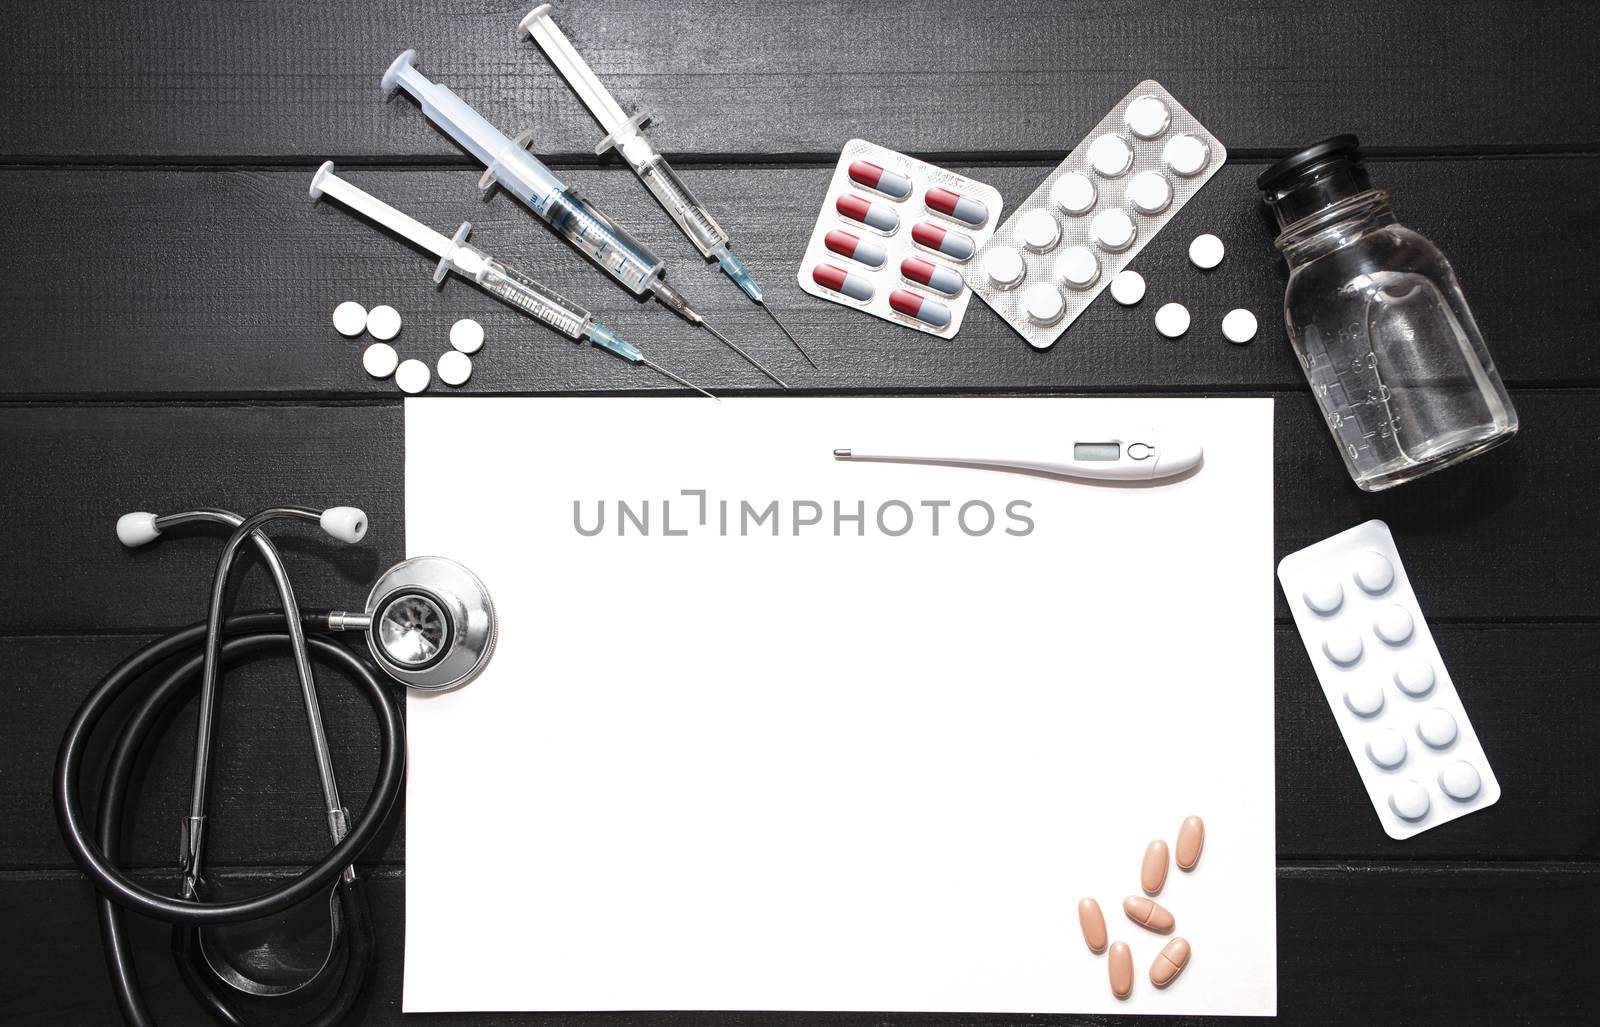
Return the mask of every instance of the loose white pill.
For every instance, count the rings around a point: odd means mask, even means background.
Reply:
[[[1474,798],[1479,792],[1481,785],[1480,775],[1472,765],[1464,761],[1458,761],[1447,766],[1439,772],[1438,779],[1441,790],[1452,799],[1464,802]]]
[[[1060,241],[1060,230],[1054,215],[1047,209],[1037,208],[1022,215],[1018,222],[1018,236],[1025,247],[1036,252],[1045,252],[1051,249]]]
[[[1224,244],[1217,236],[1208,233],[1197,236],[1191,243],[1188,252],[1190,261],[1201,269],[1213,269],[1221,263],[1225,254]]]
[[[1436,707],[1424,714],[1417,724],[1417,734],[1426,744],[1436,749],[1446,748],[1455,741],[1457,734],[1456,722],[1450,712],[1440,707]]]
[[[1363,643],[1360,635],[1352,631],[1340,629],[1331,634],[1324,640],[1322,648],[1330,660],[1342,666],[1352,665],[1360,659],[1363,651]]]
[[[1400,645],[1410,639],[1414,628],[1414,622],[1410,613],[1400,604],[1392,604],[1379,612],[1373,626],[1375,632],[1380,639],[1391,645]]]
[[[1107,209],[1096,215],[1091,222],[1091,233],[1096,243],[1105,249],[1114,252],[1120,252],[1127,249],[1133,242],[1136,236],[1136,230],[1132,220],[1122,209]]]
[[[1413,655],[1403,657],[1398,664],[1393,676],[1396,685],[1410,697],[1423,697],[1430,692],[1435,682],[1435,672],[1431,664],[1423,658]]]
[[[1022,281],[1025,275],[1025,265],[1021,254],[1011,247],[997,246],[986,253],[983,259],[983,268],[986,276],[993,285],[1001,290],[1013,288]]]
[[[1368,551],[1359,557],[1353,571],[1353,578],[1362,589],[1370,594],[1377,595],[1386,591],[1391,585],[1394,579],[1393,565],[1386,557],[1376,551]]]
[[[399,364],[395,372],[395,380],[400,389],[409,394],[421,393],[427,388],[430,380],[430,373],[426,364],[416,359],[407,359]]]
[[[402,317],[396,309],[388,305],[379,305],[368,312],[366,322],[367,331],[375,338],[384,341],[392,340],[402,328]]]
[[[395,372],[398,362],[398,357],[394,348],[386,342],[376,342],[367,347],[362,358],[363,367],[368,374],[376,378],[386,378]]]
[[[1158,332],[1168,338],[1178,338],[1188,331],[1191,321],[1190,312],[1182,305],[1174,302],[1163,305],[1155,314],[1155,322]]]
[[[1134,135],[1142,139],[1153,139],[1165,133],[1170,125],[1170,110],[1161,98],[1151,95],[1146,95],[1137,98],[1129,104],[1124,116],[1125,124]]]
[[[1427,815],[1431,804],[1427,791],[1416,781],[1408,780],[1400,783],[1392,792],[1389,799],[1389,805],[1396,815],[1408,821],[1417,821]]]
[[[1246,344],[1257,335],[1258,324],[1254,314],[1245,309],[1234,309],[1224,316],[1222,323],[1222,331],[1227,340],[1236,344]]]
[[[1148,215],[1158,214],[1167,209],[1173,199],[1173,190],[1167,179],[1158,172],[1148,171],[1136,175],[1130,180],[1127,194],[1130,201],[1137,210]]]
[[[1115,277],[1110,285],[1109,289],[1115,301],[1126,306],[1138,303],[1145,295],[1146,284],[1142,276],[1132,270],[1124,270]]]
[[[1097,191],[1093,181],[1086,176],[1076,172],[1068,172],[1060,177],[1053,185],[1050,193],[1051,201],[1066,214],[1080,215],[1086,212],[1093,206],[1097,196]]]
[[[1080,246],[1070,246],[1063,250],[1055,265],[1057,275],[1074,289],[1085,289],[1096,281],[1100,272],[1099,261],[1088,247]]]
[[[1131,165],[1134,155],[1132,147],[1125,139],[1115,134],[1107,134],[1099,137],[1090,144],[1088,156],[1091,165],[1098,174],[1104,177],[1116,177],[1126,172]]]
[[[1309,584],[1303,591],[1302,597],[1307,606],[1315,612],[1324,616],[1331,615],[1339,609],[1343,601],[1343,590],[1337,578],[1327,577]]]
[[[1367,754],[1374,764],[1387,769],[1391,769],[1403,763],[1406,757],[1407,746],[1403,736],[1391,728],[1380,728],[1368,737],[1365,747]]]
[[[482,347],[484,340],[484,328],[473,319],[460,319],[453,324],[449,333],[449,340],[454,349],[464,354],[475,354]]]
[[[334,326],[339,333],[347,337],[354,337],[365,331],[368,314],[364,306],[354,301],[343,301],[334,308],[332,318]]]
[[[448,386],[458,386],[464,384],[470,377],[472,370],[472,359],[465,353],[453,349],[441,355],[437,362],[436,368],[439,378]]]
[[[1047,326],[1056,323],[1063,316],[1065,308],[1064,299],[1059,289],[1052,285],[1040,282],[1025,289],[1022,295],[1022,304],[1026,315],[1030,321],[1039,326]]]
[[[1354,682],[1344,693],[1344,702],[1351,711],[1359,716],[1366,717],[1374,716],[1382,709],[1384,702],[1383,692],[1379,685],[1370,681]]]
[[[1185,177],[1192,177],[1204,170],[1209,163],[1210,153],[1208,144],[1197,137],[1187,134],[1179,134],[1170,139],[1164,146],[1162,156],[1163,162],[1178,175]]]

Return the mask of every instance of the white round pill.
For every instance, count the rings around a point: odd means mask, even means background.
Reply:
[[[1040,282],[1025,289],[1022,295],[1022,304],[1027,318],[1036,325],[1045,326],[1052,325],[1062,318],[1065,308],[1064,299],[1060,291],[1054,285]]]
[[[1130,166],[1134,156],[1132,146],[1119,135],[1108,133],[1097,138],[1090,145],[1088,151],[1088,159],[1094,170],[1103,177],[1116,177],[1126,172]]]
[[[472,370],[472,359],[465,353],[453,349],[441,355],[437,362],[436,368],[439,378],[448,386],[458,386],[464,384],[470,377]]]
[[[430,380],[430,373],[426,364],[416,359],[407,359],[399,364],[395,372],[395,380],[400,389],[409,394],[421,393],[427,388]]]
[[[1352,665],[1361,658],[1363,647],[1361,636],[1355,632],[1341,629],[1330,635],[1324,640],[1322,648],[1329,659],[1342,666]]]
[[[1173,136],[1164,146],[1162,156],[1163,162],[1178,175],[1185,177],[1192,177],[1203,171],[1209,163],[1210,153],[1208,144],[1197,137],[1187,134]]]
[[[394,373],[399,361],[395,349],[386,342],[376,342],[367,347],[362,358],[363,367],[368,374],[376,378],[386,378]]]
[[[1311,610],[1323,616],[1331,615],[1341,607],[1343,600],[1343,592],[1342,587],[1336,578],[1326,577],[1308,584],[1302,593],[1302,599]]]
[[[366,322],[367,331],[375,338],[384,341],[392,340],[402,328],[402,317],[396,309],[388,305],[379,305],[368,312]]]
[[[985,253],[982,265],[986,276],[995,287],[1003,290],[1015,287],[1025,276],[1025,266],[1021,253],[1010,247],[998,246]]]
[[[1068,172],[1056,180],[1051,189],[1050,196],[1052,203],[1067,214],[1080,215],[1086,212],[1093,206],[1097,196],[1097,191],[1093,181],[1086,176],[1076,172]]]
[[[1415,655],[1410,655],[1401,658],[1394,672],[1393,678],[1397,686],[1408,695],[1417,698],[1427,695],[1435,684],[1435,673],[1433,667],[1427,660]]]
[[[354,301],[343,301],[335,307],[332,315],[333,325],[340,334],[349,337],[354,337],[365,331],[368,315],[365,307]]]
[[[1234,309],[1224,316],[1222,323],[1222,332],[1227,340],[1236,344],[1246,344],[1257,335],[1258,323],[1254,314],[1244,309]]]
[[[1406,757],[1407,746],[1403,736],[1398,732],[1390,728],[1380,728],[1372,733],[1368,738],[1365,745],[1365,751],[1374,764],[1387,769],[1391,769],[1403,763]]]
[[[1343,697],[1346,706],[1354,713],[1362,717],[1370,717],[1376,715],[1384,706],[1384,698],[1382,689],[1378,684],[1368,681],[1354,683],[1347,688]]]
[[[1370,594],[1377,595],[1386,591],[1394,581],[1393,565],[1386,557],[1376,551],[1367,551],[1358,558],[1352,574],[1353,578],[1362,589]]]
[[[1168,338],[1178,338],[1189,330],[1191,319],[1188,310],[1180,304],[1174,302],[1163,305],[1155,314],[1155,324],[1159,333]]]
[[[1225,254],[1224,243],[1215,235],[1207,233],[1195,237],[1190,244],[1188,251],[1189,258],[1195,266],[1207,270],[1217,267],[1221,262]]]
[[[1389,797],[1389,805],[1396,815],[1408,821],[1416,821],[1422,819],[1428,813],[1431,803],[1426,789],[1414,780],[1406,780],[1398,784]]]
[[[1047,209],[1037,208],[1022,215],[1018,220],[1018,235],[1025,247],[1036,252],[1045,252],[1051,249],[1060,241],[1060,230],[1054,215]]]
[[[1170,125],[1170,111],[1165,102],[1158,96],[1146,95],[1137,98],[1129,104],[1124,116],[1125,124],[1134,135],[1142,139],[1153,139],[1166,132]]]
[[[1070,246],[1063,250],[1055,265],[1056,273],[1071,287],[1077,289],[1087,288],[1097,280],[1100,272],[1099,261],[1088,247],[1080,246]]]
[[[1108,288],[1115,302],[1126,306],[1138,303],[1145,296],[1146,284],[1142,276],[1131,270],[1124,270],[1115,277]]]
[[[1448,747],[1455,741],[1457,734],[1456,722],[1450,712],[1440,707],[1435,707],[1424,714],[1418,722],[1416,729],[1419,737],[1432,748],[1441,749]]]
[[[470,318],[456,321],[452,326],[449,333],[449,340],[454,349],[464,354],[472,354],[478,352],[483,345],[485,333],[482,325]]]
[[[1405,608],[1398,604],[1391,604],[1379,612],[1373,626],[1374,631],[1379,638],[1390,645],[1400,645],[1410,639],[1414,628],[1413,618]]]
[[[1142,213],[1149,215],[1158,214],[1167,209],[1173,197],[1173,190],[1167,179],[1158,172],[1148,171],[1134,176],[1129,183],[1127,195],[1134,207]]]
[[[1481,787],[1480,775],[1472,765],[1464,761],[1458,761],[1447,766],[1440,771],[1438,777],[1439,786],[1446,795],[1455,800],[1464,802],[1476,797]]]
[[[1117,252],[1125,250],[1134,242],[1136,231],[1133,221],[1122,209],[1108,209],[1096,214],[1091,223],[1091,233],[1096,243],[1106,250]]]

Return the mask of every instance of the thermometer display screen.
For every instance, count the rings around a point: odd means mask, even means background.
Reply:
[[[1115,461],[1119,459],[1121,454],[1120,444],[1112,442],[1110,443],[1075,443],[1073,451],[1074,459],[1078,461]]]

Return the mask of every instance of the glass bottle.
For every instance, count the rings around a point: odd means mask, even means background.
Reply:
[[[1351,477],[1362,490],[1380,491],[1459,462],[1511,439],[1519,421],[1448,261],[1429,240],[1395,221],[1386,192],[1372,187],[1354,135],[1342,135],[1317,143],[1271,166],[1257,179],[1282,231],[1276,242],[1290,268],[1284,311],[1288,335]]]

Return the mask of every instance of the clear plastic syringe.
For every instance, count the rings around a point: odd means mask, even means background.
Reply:
[[[549,2],[535,7],[519,24],[538,44],[607,133],[594,149],[597,155],[615,147],[653,195],[707,259],[715,259],[723,271],[768,315],[813,368],[817,365],[764,301],[763,292],[744,263],[729,246],[729,236],[683,183],[664,158],[639,130],[651,119],[645,112],[628,117],[551,17]]]
[[[666,282],[663,262],[567,185],[544,164],[525,150],[528,132],[512,141],[448,88],[429,79],[415,68],[416,50],[410,48],[395,58],[380,81],[386,94],[402,88],[416,99],[427,117],[469,151],[487,167],[479,186],[486,190],[498,183],[602,268],[638,296],[649,292],[656,300],[690,322],[705,329],[780,386],[789,387],[749,353],[710,326],[685,298]]]
[[[333,173],[334,163],[328,160],[314,173],[309,192],[314,202],[325,194],[440,258],[433,280],[440,283],[451,270],[467,278],[494,296],[574,340],[585,340],[634,364],[648,366],[681,385],[714,399],[712,395],[646,357],[639,349],[593,318],[590,312],[464,241],[471,230],[471,223],[463,223],[452,238],[444,236]]]

